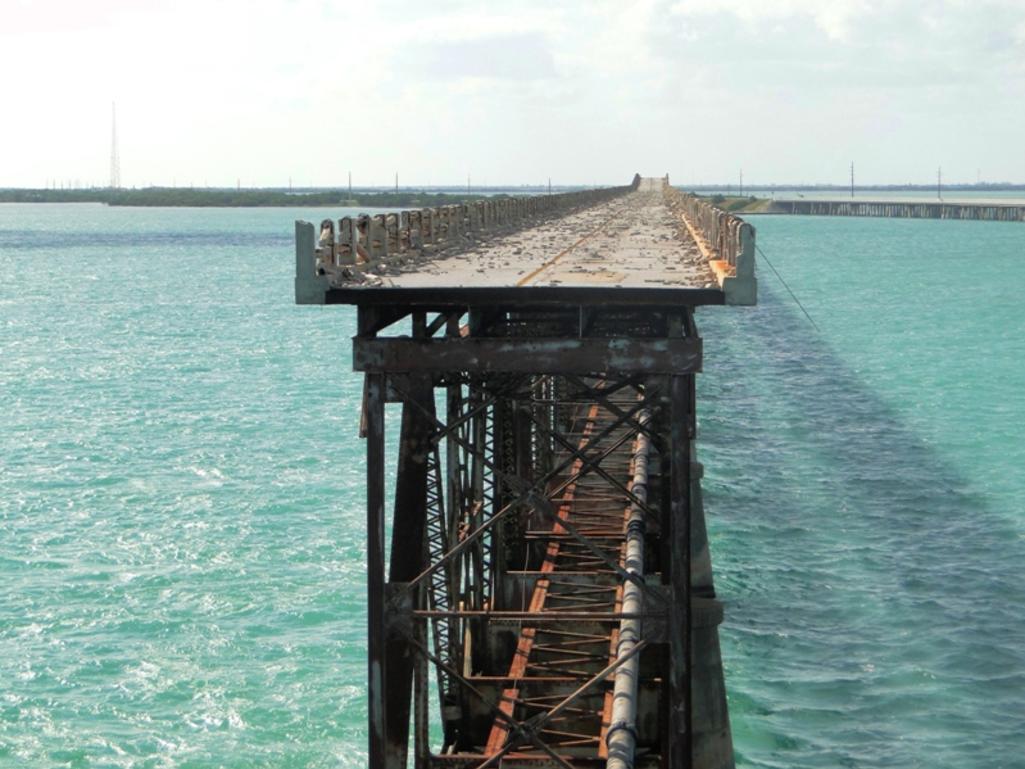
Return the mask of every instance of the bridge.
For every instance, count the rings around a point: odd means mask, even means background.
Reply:
[[[369,750],[371,767],[611,767],[727,768],[734,765],[717,628],[723,611],[715,596],[696,451],[695,376],[701,369],[702,343],[693,315],[697,306],[755,303],[754,228],[659,179],[636,178],[628,186],[531,197],[502,198],[437,208],[296,224],[296,300],[302,304],[355,304],[358,330],[353,342],[353,367],[366,375],[360,432],[366,443]],[[389,496],[385,419],[387,403],[401,404],[393,491]]]
[[[799,200],[775,200],[761,213],[778,214],[871,217],[946,219],[1025,222],[1025,203],[986,201],[981,202],[929,200],[832,200],[803,198]]]

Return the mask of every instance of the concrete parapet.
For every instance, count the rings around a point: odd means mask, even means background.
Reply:
[[[726,305],[755,305],[757,301],[757,283],[754,266],[755,258],[755,229],[748,223],[741,221],[736,231],[736,240],[740,247],[734,251],[733,274],[723,277],[721,284],[726,296]]]
[[[297,304],[324,304],[326,292],[328,288],[328,279],[318,262],[315,226],[310,222],[296,221],[295,227],[296,261],[295,294]]]
[[[724,211],[693,195],[685,194],[670,186],[666,177],[663,183],[663,191],[667,204],[676,216],[680,217],[705,257],[725,295],[725,303],[729,305],[753,305],[757,303],[757,282],[755,276],[755,228],[736,215]]]

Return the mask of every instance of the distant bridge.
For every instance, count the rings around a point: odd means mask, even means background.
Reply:
[[[793,200],[773,201],[763,213],[840,216],[943,219],[948,220],[1025,221],[1025,204],[1013,203],[985,203],[930,201],[876,201],[854,200],[822,200],[803,199]]]
[[[400,212],[296,225],[296,298],[299,303],[354,304],[359,314],[353,368],[366,374],[361,431],[367,442],[367,513],[369,750],[371,767],[488,767],[733,767],[733,756],[717,630],[723,611],[715,596],[695,446],[695,376],[702,367],[702,342],[692,314],[697,305],[755,303],[754,230],[748,223],[670,188],[668,180],[636,178],[630,186]],[[389,555],[387,551],[385,403],[402,403]]]

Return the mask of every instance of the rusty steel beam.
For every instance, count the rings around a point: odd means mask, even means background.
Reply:
[[[443,372],[457,370],[472,370],[484,373],[505,372],[544,374],[579,374],[635,372],[641,370],[655,374],[687,374],[700,372],[702,354],[701,339],[522,339],[470,338],[455,339],[357,338],[353,340],[353,366],[356,371],[387,373],[400,372]]]
[[[690,307],[725,304],[725,298],[721,289],[655,287],[649,288],[572,286],[472,287],[442,285],[428,288],[406,287],[361,287],[328,289],[324,295],[324,304],[350,304],[362,306],[382,305],[387,306],[398,304],[439,311],[476,306],[523,306],[527,304],[563,307],[572,305],[602,307],[648,308],[652,309]]]
[[[583,620],[604,621],[619,623],[623,620],[646,619],[662,619],[666,616],[665,612],[650,611],[642,612],[626,612],[620,611],[600,612],[548,610],[542,609],[538,611],[468,610],[414,610],[410,613],[416,617],[428,618],[443,617],[468,617],[520,623],[526,620],[542,622],[559,622]]]
[[[430,565],[409,584],[410,588],[414,587],[456,555],[470,546],[473,541],[486,533],[504,516],[520,504],[532,501],[536,496],[538,489],[558,477],[559,473],[569,468],[578,455],[583,459],[579,473],[570,476],[549,492],[548,496],[554,496],[571,483],[575,482],[577,475],[584,475],[599,461],[609,454],[604,450],[599,457],[587,456],[574,452],[568,459],[545,475],[535,479],[532,484],[522,484],[517,498],[507,503],[484,523],[468,532],[438,561]],[[501,472],[492,462],[488,461],[467,442],[449,432],[449,438],[467,449],[468,453],[477,455],[490,472],[501,477]],[[615,424],[606,428],[599,435],[606,435]],[[444,425],[436,422],[440,429],[448,431]]]
[[[560,762],[563,761],[537,735],[539,728],[545,722],[532,719],[527,722],[518,721],[498,707],[496,703],[489,702],[486,696],[480,692],[466,676],[460,674],[430,652],[414,635],[410,634],[406,636],[412,647],[428,660],[445,670],[464,687],[491,708],[495,716],[508,724],[511,737],[524,738],[536,747]],[[502,754],[498,754],[485,761],[481,766],[490,765],[494,758],[500,759]],[[579,690],[569,697],[578,698],[582,692]],[[568,765],[570,769],[575,769]]]
[[[597,465],[594,459],[583,457],[578,469],[553,492],[542,496],[535,491],[549,479],[545,478],[528,483],[515,484],[516,478],[485,459],[484,463],[493,474],[521,489],[519,497],[513,502],[507,504],[485,524],[475,530],[456,545],[437,562],[415,578],[406,588],[411,588],[418,584],[451,557],[467,547],[519,503],[527,503],[550,520],[555,520],[555,514],[548,502],[579,477],[593,471]],[[610,557],[602,553],[572,525],[563,520],[562,527],[567,533],[589,549],[610,568],[625,579],[635,582],[660,601],[665,599],[654,593],[652,589],[636,576],[627,572]],[[625,414],[603,430],[602,435],[630,418]],[[616,445],[625,443],[630,436],[626,435]],[[583,450],[578,448],[575,453]],[[602,458],[608,454],[607,450]]]

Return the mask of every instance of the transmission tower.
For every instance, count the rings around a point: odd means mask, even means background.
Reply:
[[[110,171],[110,188],[117,189],[121,188],[119,155],[118,148],[116,117],[116,103],[112,102],[112,119],[111,142]]]

